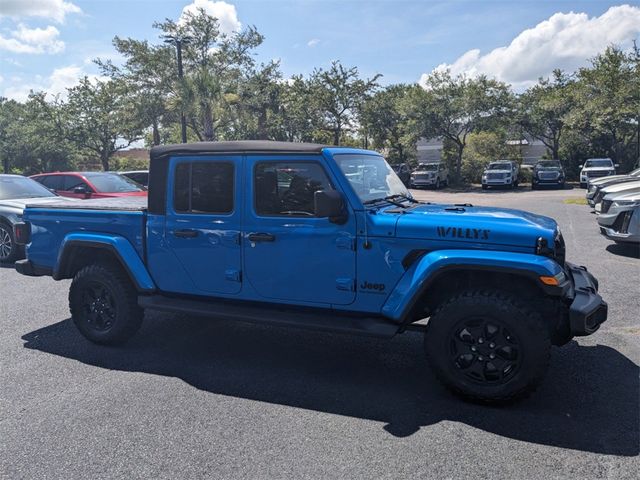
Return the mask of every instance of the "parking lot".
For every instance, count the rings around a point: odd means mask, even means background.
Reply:
[[[123,348],[93,346],[77,332],[68,316],[67,295],[69,282],[20,276],[8,266],[0,269],[0,471],[2,478],[403,478],[636,478],[640,467],[640,262],[637,249],[617,246],[599,234],[594,214],[578,201],[584,198],[584,189],[530,191],[522,186],[515,191],[413,191],[418,200],[480,204],[524,209],[556,218],[565,234],[568,261],[587,266],[599,280],[601,293],[609,303],[609,319],[597,333],[554,349],[548,376],[539,390],[529,399],[507,407],[483,407],[458,400],[439,385],[426,364],[419,332],[403,334],[389,341],[154,313],[148,314],[141,332]]]

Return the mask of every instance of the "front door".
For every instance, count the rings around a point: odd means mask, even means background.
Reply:
[[[170,162],[166,224],[165,228],[167,245],[182,268],[165,273],[172,277],[168,284],[170,291],[207,295],[239,293],[241,286],[241,265],[240,232],[241,214],[239,198],[242,158],[237,156],[213,156],[209,157],[173,157]]]
[[[328,218],[317,218],[314,213],[314,191],[334,189],[334,183],[318,157],[272,159],[258,156],[247,158],[247,191],[250,198],[246,205],[243,245],[245,268],[248,284],[256,293],[258,297],[304,304],[350,304],[355,298],[356,255],[354,250],[355,240],[355,220],[352,212],[344,225],[333,224]]]

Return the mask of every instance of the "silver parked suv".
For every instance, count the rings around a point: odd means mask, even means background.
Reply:
[[[640,192],[621,194],[611,194],[604,197],[602,210],[598,218],[598,223],[602,234],[608,238],[618,243],[640,243]]]
[[[411,174],[410,181],[410,188],[415,188],[431,186],[438,190],[442,186],[448,186],[449,179],[448,176],[449,172],[447,166],[443,163],[420,163],[415,171]]]

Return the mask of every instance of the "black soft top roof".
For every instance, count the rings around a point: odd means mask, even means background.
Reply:
[[[241,141],[201,142],[182,144],[172,144],[153,147],[150,152],[150,158],[153,159],[171,154],[192,154],[215,153],[276,152],[299,153],[319,153],[326,145],[307,143],[300,143],[273,141],[257,140],[244,140]]]

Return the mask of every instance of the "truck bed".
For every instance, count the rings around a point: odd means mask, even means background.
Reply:
[[[27,205],[28,208],[35,209],[62,209],[85,210],[107,210],[130,211],[146,211],[148,202],[147,197],[135,197],[99,198],[75,201],[71,201],[62,199],[59,202],[49,203],[42,205]]]

